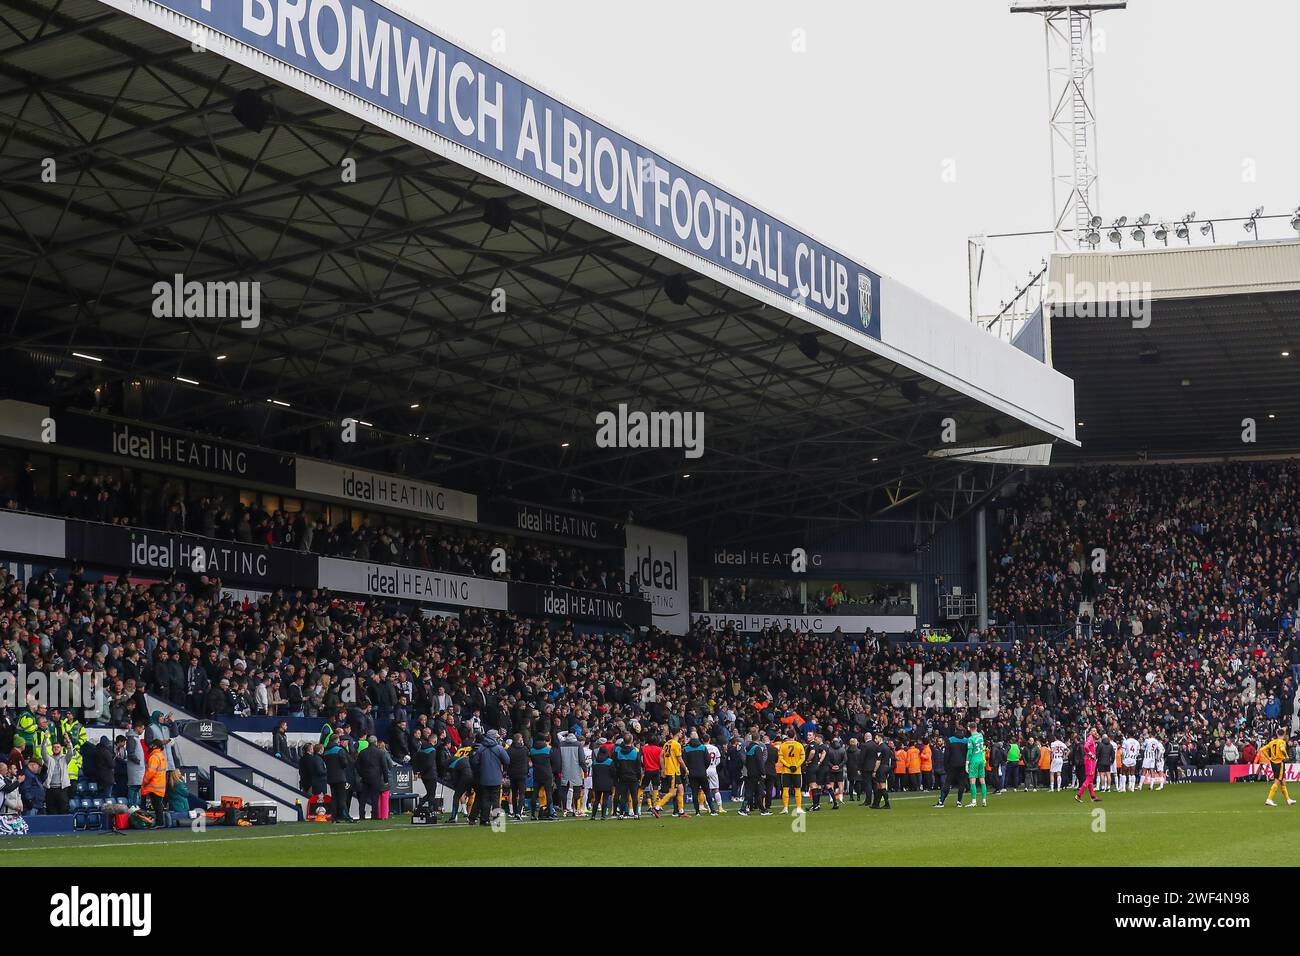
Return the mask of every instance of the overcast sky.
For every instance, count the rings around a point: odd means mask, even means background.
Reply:
[[[895,277],[964,316],[967,311],[967,237],[1051,227],[1044,37],[1040,17],[1009,14],[1009,0],[954,0],[791,3],[766,0],[663,0],[642,4],[604,0],[385,0],[475,53],[479,53],[878,271]],[[1295,0],[1130,0],[1129,10],[1099,15],[1104,47],[1097,55],[1103,217],[1246,216],[1256,205],[1275,215],[1300,207],[1300,123],[1296,120],[1300,3]],[[1046,238],[1013,244],[990,242],[983,301],[994,306],[1052,247]],[[1220,242],[1247,238],[1239,223],[1217,231]],[[1295,235],[1283,222],[1263,236]],[[806,52],[792,49],[802,35]]]

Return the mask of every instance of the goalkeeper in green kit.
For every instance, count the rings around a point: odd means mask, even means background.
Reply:
[[[982,805],[987,807],[987,794],[985,752],[986,747],[984,735],[979,732],[977,721],[972,721],[969,726],[969,734],[967,750],[967,763],[970,786],[970,801],[966,806],[975,807],[977,791],[982,800]]]

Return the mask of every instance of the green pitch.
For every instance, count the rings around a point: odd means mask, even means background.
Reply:
[[[1300,806],[1265,807],[1265,785],[1187,784],[1156,793],[1106,794],[1101,804],[1075,804],[1071,794],[1043,792],[990,796],[988,808],[933,809],[934,795],[898,796],[891,811],[870,811],[856,804],[795,816],[739,817],[731,803],[723,817],[607,822],[508,823],[503,832],[462,825],[411,826],[405,818],[354,825],[282,824],[272,827],[54,837],[0,839],[0,866],[275,866],[624,865],[1016,865],[1203,866],[1300,864]]]

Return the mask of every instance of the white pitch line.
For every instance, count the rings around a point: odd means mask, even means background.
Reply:
[[[409,825],[405,826],[373,827],[353,830],[336,829],[261,835],[205,837],[188,840],[182,839],[124,840],[107,843],[94,844],[79,842],[58,846],[32,846],[0,847],[0,853],[69,849],[150,846],[190,846],[221,842],[225,842],[355,835],[366,833],[391,832],[410,829]],[[32,839],[42,839],[40,834]]]

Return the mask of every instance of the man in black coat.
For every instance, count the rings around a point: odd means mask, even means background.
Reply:
[[[961,806],[962,798],[968,785],[967,768],[967,752],[968,738],[961,728],[954,726],[948,730],[949,735],[944,752],[944,783],[940,791],[940,795],[935,807],[943,807],[950,791],[955,788],[957,792],[957,806]]]
[[[372,706],[369,700],[364,700],[360,706],[354,704],[347,712],[347,722],[361,740],[374,733],[373,720],[371,716]]]
[[[322,748],[321,744],[309,744],[305,750],[300,765],[300,774],[304,791],[313,796],[319,796],[324,794],[328,787],[328,771],[325,760],[321,756]]]
[[[349,812],[351,797],[348,785],[349,772],[354,772],[351,756],[340,745],[336,744],[326,749],[322,757],[327,769],[327,781],[332,795],[332,817],[335,822],[355,822]]]
[[[516,820],[522,820],[527,786],[527,778],[529,767],[529,753],[522,734],[515,733],[507,750],[509,761],[507,773],[510,783],[510,805],[512,817]]]
[[[379,819],[379,796],[384,784],[385,768],[383,757],[377,745],[377,738],[371,736],[365,742],[364,748],[359,750],[356,760],[356,766],[361,804],[360,815],[361,819],[365,819],[365,810],[367,806],[371,807],[371,819]]]
[[[866,732],[860,747],[860,753],[861,769],[860,773],[862,802],[864,806],[872,806],[876,801],[876,792],[874,783],[876,766],[879,759],[878,747],[870,732]]]
[[[115,755],[110,737],[106,736],[101,738],[96,745],[82,749],[84,754],[82,775],[86,778],[95,781],[101,795],[107,798],[113,794]]]
[[[765,776],[768,753],[766,745],[761,736],[751,736],[745,739],[743,753],[745,776],[745,792],[747,799],[747,807],[742,807],[740,814],[745,815],[754,812],[763,815],[770,815],[770,791],[766,785]]]
[[[412,749],[406,720],[394,720],[390,726],[389,735],[389,750],[394,760],[399,763],[406,763],[411,755]]]

